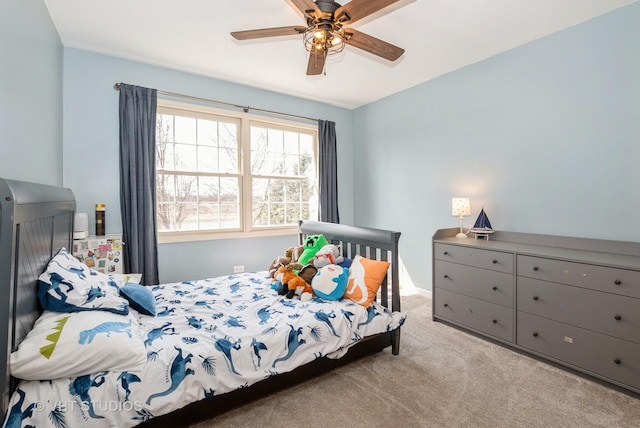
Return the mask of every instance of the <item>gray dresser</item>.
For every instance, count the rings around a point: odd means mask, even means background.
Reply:
[[[587,374],[640,394],[640,243],[623,242],[496,231],[489,239],[455,239],[458,228],[437,230],[433,238],[433,319],[451,324],[492,339],[503,344]]]

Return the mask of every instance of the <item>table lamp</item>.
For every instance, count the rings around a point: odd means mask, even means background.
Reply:
[[[452,198],[452,216],[459,216],[460,226],[460,232],[456,236],[456,238],[467,238],[467,235],[463,231],[463,216],[468,216],[471,214],[470,205],[470,198]]]

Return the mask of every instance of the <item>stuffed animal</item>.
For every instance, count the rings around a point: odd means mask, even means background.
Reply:
[[[349,272],[349,270],[334,264],[329,264],[319,269],[317,273],[311,282],[314,293],[319,297],[328,300],[338,300],[343,297],[347,287]]]
[[[277,269],[274,279],[281,282],[283,286],[279,293],[281,295],[285,295],[289,299],[293,298],[295,294],[299,296],[301,301],[309,301],[313,296],[313,287],[297,275],[290,269],[284,266],[282,266]]]
[[[314,266],[318,269],[327,265],[332,264],[339,264],[343,262],[344,258],[340,254],[340,249],[337,245],[333,244],[327,244],[320,249],[315,255],[313,261]]]
[[[324,246],[328,244],[328,242],[322,233],[317,235],[308,235],[305,239],[303,244],[304,250],[301,255],[297,262],[304,266],[309,264],[317,252]]]
[[[298,273],[299,276],[307,282],[307,283],[312,284],[312,281],[318,270],[313,264],[308,264],[303,267],[301,267]],[[295,273],[295,268],[293,268],[293,269]]]
[[[270,277],[273,279],[277,269],[281,266],[283,265],[287,265],[289,264],[289,260],[284,256],[279,256],[274,259],[271,263],[268,270],[269,272]]]
[[[299,245],[297,246],[293,246],[286,249],[283,256],[279,256],[274,259],[271,263],[268,269],[271,278],[274,278],[274,275],[279,266],[284,265],[289,265],[293,263],[297,263],[298,260],[303,251],[303,246]],[[303,266],[299,266],[298,270],[302,267]]]

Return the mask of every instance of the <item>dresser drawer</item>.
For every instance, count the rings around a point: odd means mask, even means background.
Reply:
[[[640,343],[640,299],[633,298],[576,287],[522,277],[517,278],[517,311],[523,311],[623,339]]]
[[[519,311],[517,315],[517,344],[528,349],[604,377],[630,386],[634,388],[640,388],[640,345],[616,338],[565,324]]]
[[[435,305],[435,315],[443,319],[448,320],[465,327],[511,342],[513,341],[513,310],[505,307],[442,289],[434,289]]]
[[[434,263],[434,287],[445,289],[508,307],[513,307],[513,288],[514,276],[511,274],[483,269],[444,261],[436,260]]]
[[[512,253],[507,253],[470,247],[436,243],[434,246],[434,258],[439,260],[462,264],[507,273],[513,273],[514,257]]]
[[[633,297],[640,298],[640,272],[636,271],[571,262],[536,257],[517,255],[517,274],[521,276],[582,287],[612,293]]]

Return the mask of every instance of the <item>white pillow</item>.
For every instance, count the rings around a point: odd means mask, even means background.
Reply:
[[[17,349],[10,357],[10,373],[16,378],[30,380],[47,380],[65,377],[74,377],[106,371],[127,371],[132,372],[141,371],[146,361],[146,353],[136,317],[132,314],[122,315],[104,311],[88,311],[69,313],[45,311],[37,320],[33,328]]]
[[[46,310],[62,312],[95,311],[93,310],[107,311],[119,314],[128,314],[128,302],[119,295],[119,287],[125,284],[120,279],[95,271],[80,262],[63,247],[48,264],[46,270],[39,276],[38,285],[38,297],[41,307]]]

